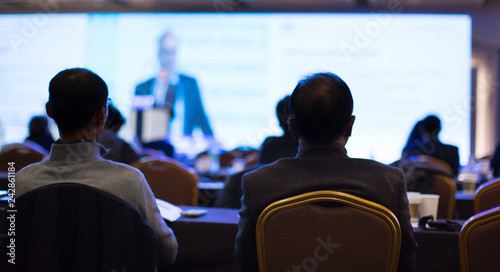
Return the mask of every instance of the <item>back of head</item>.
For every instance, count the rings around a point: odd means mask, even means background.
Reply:
[[[125,122],[125,120],[121,114],[118,110],[113,104],[109,104],[108,107],[108,117],[105,126],[106,129],[110,129],[115,131],[118,132],[118,131]]]
[[[108,94],[107,84],[96,74],[89,70],[81,68],[74,68],[61,71],[50,81],[49,88],[49,100],[47,104],[47,110],[50,111],[50,116],[53,118],[61,132],[72,133],[84,128],[99,111],[102,108],[106,105]]]
[[[423,125],[425,132],[426,132],[433,137],[437,137],[437,136],[441,129],[441,124],[440,120],[437,116],[433,115],[428,115],[423,121]]]
[[[35,136],[43,135],[48,132],[48,121],[46,117],[44,116],[35,116],[30,120],[29,127],[29,131],[30,135]]]
[[[289,106],[290,96],[288,95],[281,99],[278,103],[276,109],[277,119],[278,117],[280,127],[286,132],[288,128],[287,119],[288,121],[289,115]]]
[[[332,73],[319,73],[308,76],[300,81],[291,95],[290,106],[290,116],[296,133],[299,138],[308,141],[309,143],[319,145],[328,144],[344,135],[350,120],[353,110],[353,99],[348,86],[341,78]]]

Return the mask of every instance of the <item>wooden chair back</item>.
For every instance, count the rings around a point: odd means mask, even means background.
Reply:
[[[147,181],[156,197],[169,202],[175,205],[180,205],[197,206],[198,196],[198,191],[197,184],[199,181],[197,174],[192,168],[179,162],[179,161],[166,157],[146,157],[131,165],[140,170],[145,176]]]

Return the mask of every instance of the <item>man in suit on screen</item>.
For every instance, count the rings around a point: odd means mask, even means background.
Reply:
[[[135,95],[153,95],[154,99],[154,107],[162,108],[166,108],[170,111],[172,119],[168,130],[180,130],[176,132],[186,135],[191,135],[195,127],[199,127],[205,135],[212,135],[213,133],[203,106],[199,89],[196,79],[183,74],[176,71],[176,42],[174,37],[169,31],[161,36],[159,53],[160,71],[158,75],[136,86]]]
[[[258,217],[267,206],[278,200],[317,190],[332,190],[351,194],[382,205],[392,211],[399,221],[402,232],[402,243],[398,271],[412,271],[414,265],[416,245],[411,224],[404,174],[401,170],[370,160],[349,158],[346,153],[345,145],[350,136],[355,118],[352,114],[353,108],[353,100],[349,88],[341,78],[331,73],[312,74],[300,81],[291,95],[289,125],[291,132],[299,141],[299,151],[295,158],[284,158],[246,174],[243,178],[239,227],[235,245],[235,256],[241,271],[258,271],[255,231]]]

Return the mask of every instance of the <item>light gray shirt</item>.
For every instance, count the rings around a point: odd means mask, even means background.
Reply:
[[[16,176],[16,198],[27,192],[43,186],[58,183],[78,183],[88,185],[110,193],[124,200],[136,208],[148,223],[156,234],[159,241],[159,258],[158,263],[160,267],[173,263],[177,254],[178,243],[175,236],[162,217],[157,206],[155,197],[144,176],[139,170],[127,165],[103,159],[100,151],[107,152],[102,145],[92,142],[83,142],[68,144],[53,144],[48,159],[26,167],[19,171]]]

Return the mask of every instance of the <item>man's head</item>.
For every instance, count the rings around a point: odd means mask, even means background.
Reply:
[[[423,126],[426,133],[431,137],[435,139],[437,139],[437,137],[441,129],[441,124],[440,120],[437,116],[433,115],[428,115],[423,121]]]
[[[174,36],[169,32],[167,32],[160,37],[159,46],[159,57],[161,68],[165,69],[169,71],[173,70],[175,68],[176,56],[176,42]]]
[[[288,128],[288,124],[289,112],[289,108],[290,96],[288,95],[281,99],[278,103],[276,109],[277,119],[278,117],[280,127],[286,132],[287,132]]]
[[[30,120],[29,127],[29,132],[31,136],[40,136],[49,133],[48,125],[48,121],[46,117],[44,116],[35,116]]]
[[[292,93],[290,103],[290,115],[289,124],[296,137],[313,145],[328,145],[339,140],[345,143],[351,134],[352,126],[354,121],[353,110],[353,99],[348,86],[341,78],[332,73],[318,73],[306,77],[300,81]]]
[[[103,125],[108,112],[106,108],[108,96],[108,91],[106,83],[97,75],[89,70],[80,68],[74,68],[61,71],[50,81],[49,88],[49,100],[46,105],[47,113],[57,123],[60,133],[75,133],[87,128],[94,122],[96,127],[104,117]]]

